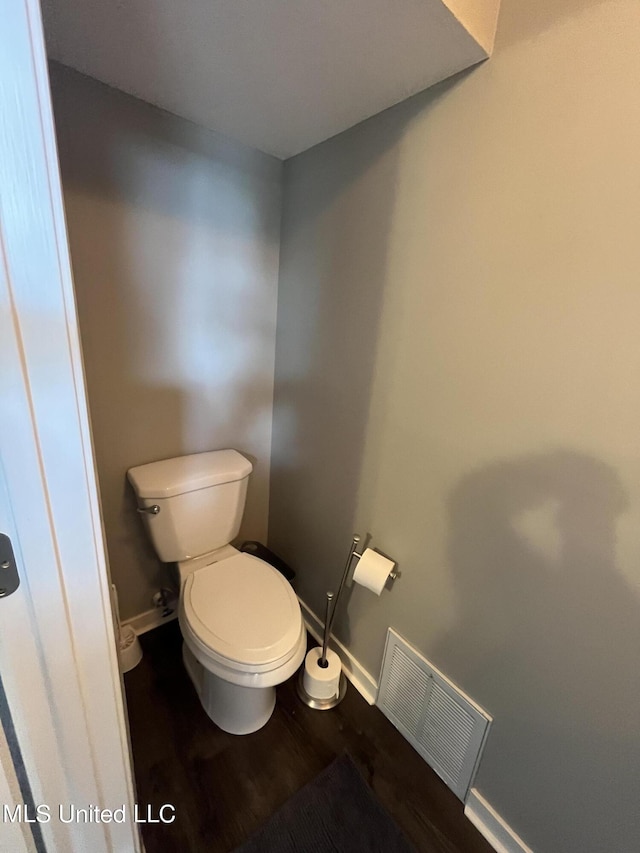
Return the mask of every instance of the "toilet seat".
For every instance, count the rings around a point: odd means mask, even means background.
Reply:
[[[195,571],[186,578],[181,595],[180,620],[185,640],[202,664],[213,671],[222,669],[227,672],[259,674],[273,672],[300,655],[300,645],[305,643],[305,632],[298,600],[288,581],[270,565],[250,554],[238,553]]]

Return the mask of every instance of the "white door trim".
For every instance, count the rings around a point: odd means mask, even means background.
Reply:
[[[0,725],[0,806],[8,805],[12,809],[23,800],[20,788],[8,742],[5,736],[4,729]],[[31,826],[17,823],[4,823],[0,837],[5,848],[13,853],[37,853]]]
[[[115,808],[125,805],[129,816],[133,814],[134,790],[127,727],[115,642],[107,570],[60,182],[40,10],[37,0],[2,0],[0,38],[0,356],[2,360],[0,438],[0,519],[15,543],[22,584],[10,598],[0,600],[0,664],[24,762],[37,800],[53,805],[69,803]],[[134,823],[55,826],[53,820],[43,827],[48,851],[139,851],[138,829]]]

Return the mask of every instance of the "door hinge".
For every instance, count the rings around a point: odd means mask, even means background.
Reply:
[[[15,592],[19,585],[20,581],[12,545],[10,538],[4,534],[0,534],[0,598],[4,598]]]

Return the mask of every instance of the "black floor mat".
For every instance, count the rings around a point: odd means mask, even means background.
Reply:
[[[290,798],[269,820],[265,826],[234,852],[236,853],[414,853],[414,849],[405,838],[392,819],[377,801],[348,755],[336,760],[311,782]]]

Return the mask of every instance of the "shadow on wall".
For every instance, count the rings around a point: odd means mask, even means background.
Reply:
[[[468,691],[496,717],[489,745],[475,785],[513,817],[512,824],[536,850],[605,851],[616,837],[616,853],[629,853],[638,849],[640,782],[638,655],[640,651],[640,601],[616,570],[616,520],[626,507],[626,497],[615,471],[594,457],[566,450],[502,461],[464,477],[450,498],[450,560],[454,575],[460,623],[444,641],[436,658],[444,660]],[[519,827],[516,819],[526,799],[529,813],[539,814],[539,827]],[[516,775],[504,771],[515,764],[520,768]]]
[[[393,220],[400,141],[407,126],[416,115],[423,116],[471,72],[465,71],[375,117],[375,132],[370,131],[369,120],[285,163],[285,204],[283,216],[278,307],[278,334],[276,346],[276,379],[270,500],[269,545],[298,570],[298,593],[319,614],[323,613],[328,576],[333,577],[336,590],[353,532],[365,536],[366,530],[354,530],[370,411],[371,393],[386,288],[394,286],[387,275],[387,253]],[[337,632],[343,642],[349,642],[346,594],[337,617]]]
[[[112,576],[118,588],[123,619],[149,609],[153,592],[168,583],[166,568],[158,562],[135,511],[135,501],[125,479],[128,467],[169,457],[234,446],[255,462],[241,536],[266,540],[279,227],[281,166],[277,161],[235,144],[54,64],[51,70],[58,140],[93,433]]]

